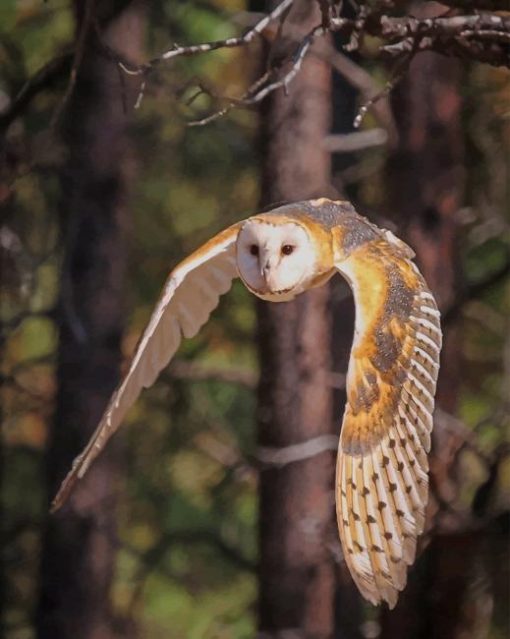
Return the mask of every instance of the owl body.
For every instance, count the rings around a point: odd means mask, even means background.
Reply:
[[[285,302],[312,288],[323,285],[338,272],[352,287],[355,304],[355,328],[346,381],[347,400],[340,435],[335,486],[338,524],[345,560],[361,593],[375,605],[385,600],[392,608],[406,583],[407,567],[414,562],[417,536],[423,531],[428,490],[428,455],[442,335],[436,303],[413,261],[413,251],[390,232],[379,228],[357,214],[350,203],[322,199],[288,204],[233,225],[210,240],[172,270],[127,372],[111,399],[97,429],[85,450],[76,460],[52,505],[58,509],[119,425],[144,386],[150,386],[175,353],[183,337],[195,336],[237,275],[254,295],[271,302]]]

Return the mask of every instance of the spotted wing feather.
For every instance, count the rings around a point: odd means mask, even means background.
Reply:
[[[162,369],[171,361],[183,338],[194,337],[219,302],[219,297],[230,289],[233,278],[237,276],[235,245],[240,223],[230,227],[213,238],[175,268],[171,273],[147,326],[139,342],[127,373],[113,395],[97,428],[85,449],[75,460],[71,470],[63,482],[52,504],[52,510],[58,509],[68,496],[77,480],[83,477],[88,468],[120,425],[126,413],[136,400],[143,387],[151,386]]]
[[[404,243],[389,235],[382,235],[376,240],[362,245],[337,264],[337,268],[348,280],[353,290],[356,307],[356,325],[347,378],[347,401],[342,428],[337,465],[337,510],[339,530],[346,562],[361,593],[375,605],[385,600],[392,608],[407,581],[407,567],[415,560],[417,536],[423,531],[428,493],[428,453],[441,344],[440,316],[434,299],[415,265],[411,262],[412,252]]]

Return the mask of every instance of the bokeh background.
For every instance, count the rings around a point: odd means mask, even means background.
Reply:
[[[0,7],[0,189],[2,445],[2,633],[7,639],[128,637],[178,639],[269,637],[503,638],[509,635],[510,347],[510,192],[509,188],[510,90],[508,70],[427,53],[418,55],[393,90],[368,111],[358,135],[352,123],[367,95],[395,76],[392,66],[377,57],[377,39],[368,37],[361,52],[340,54],[341,38],[331,39],[328,50],[309,59],[287,93],[280,89],[259,107],[237,108],[204,127],[188,125],[225,104],[218,96],[239,96],[278,53],[270,30],[248,46],[176,59],[152,71],[138,109],[140,78],[120,71],[111,51],[138,65],[172,46],[223,39],[240,33],[266,5],[233,0],[122,2],[3,0]],[[325,434],[338,435],[354,309],[345,284],[337,282],[296,306],[270,311],[236,283],[197,338],[184,342],[176,359],[139,401],[68,507],[50,518],[48,501],[94,427],[145,324],[170,268],[220,229],[271,204],[320,195],[351,199],[360,213],[398,233],[410,243],[443,311],[445,343],[438,397],[427,530],[408,587],[393,613],[363,604],[345,570],[335,530],[333,495],[333,452],[279,466],[260,453]],[[320,539],[294,538],[303,514],[288,510],[309,500],[324,503]],[[311,2],[288,22],[296,27],[321,20]]]

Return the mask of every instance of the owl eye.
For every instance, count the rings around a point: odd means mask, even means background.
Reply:
[[[258,245],[254,244],[251,244],[249,248],[250,254],[254,256],[258,256],[259,252],[259,248]]]
[[[294,250],[294,246],[290,245],[283,245],[281,250],[282,254],[287,256],[291,254]]]

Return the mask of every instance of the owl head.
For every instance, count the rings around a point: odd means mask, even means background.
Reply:
[[[260,216],[250,219],[244,224],[239,233],[236,246],[237,264],[240,276],[247,287],[259,297],[273,301],[286,301],[303,291],[316,273],[316,249],[307,229],[295,221],[277,222]]]

